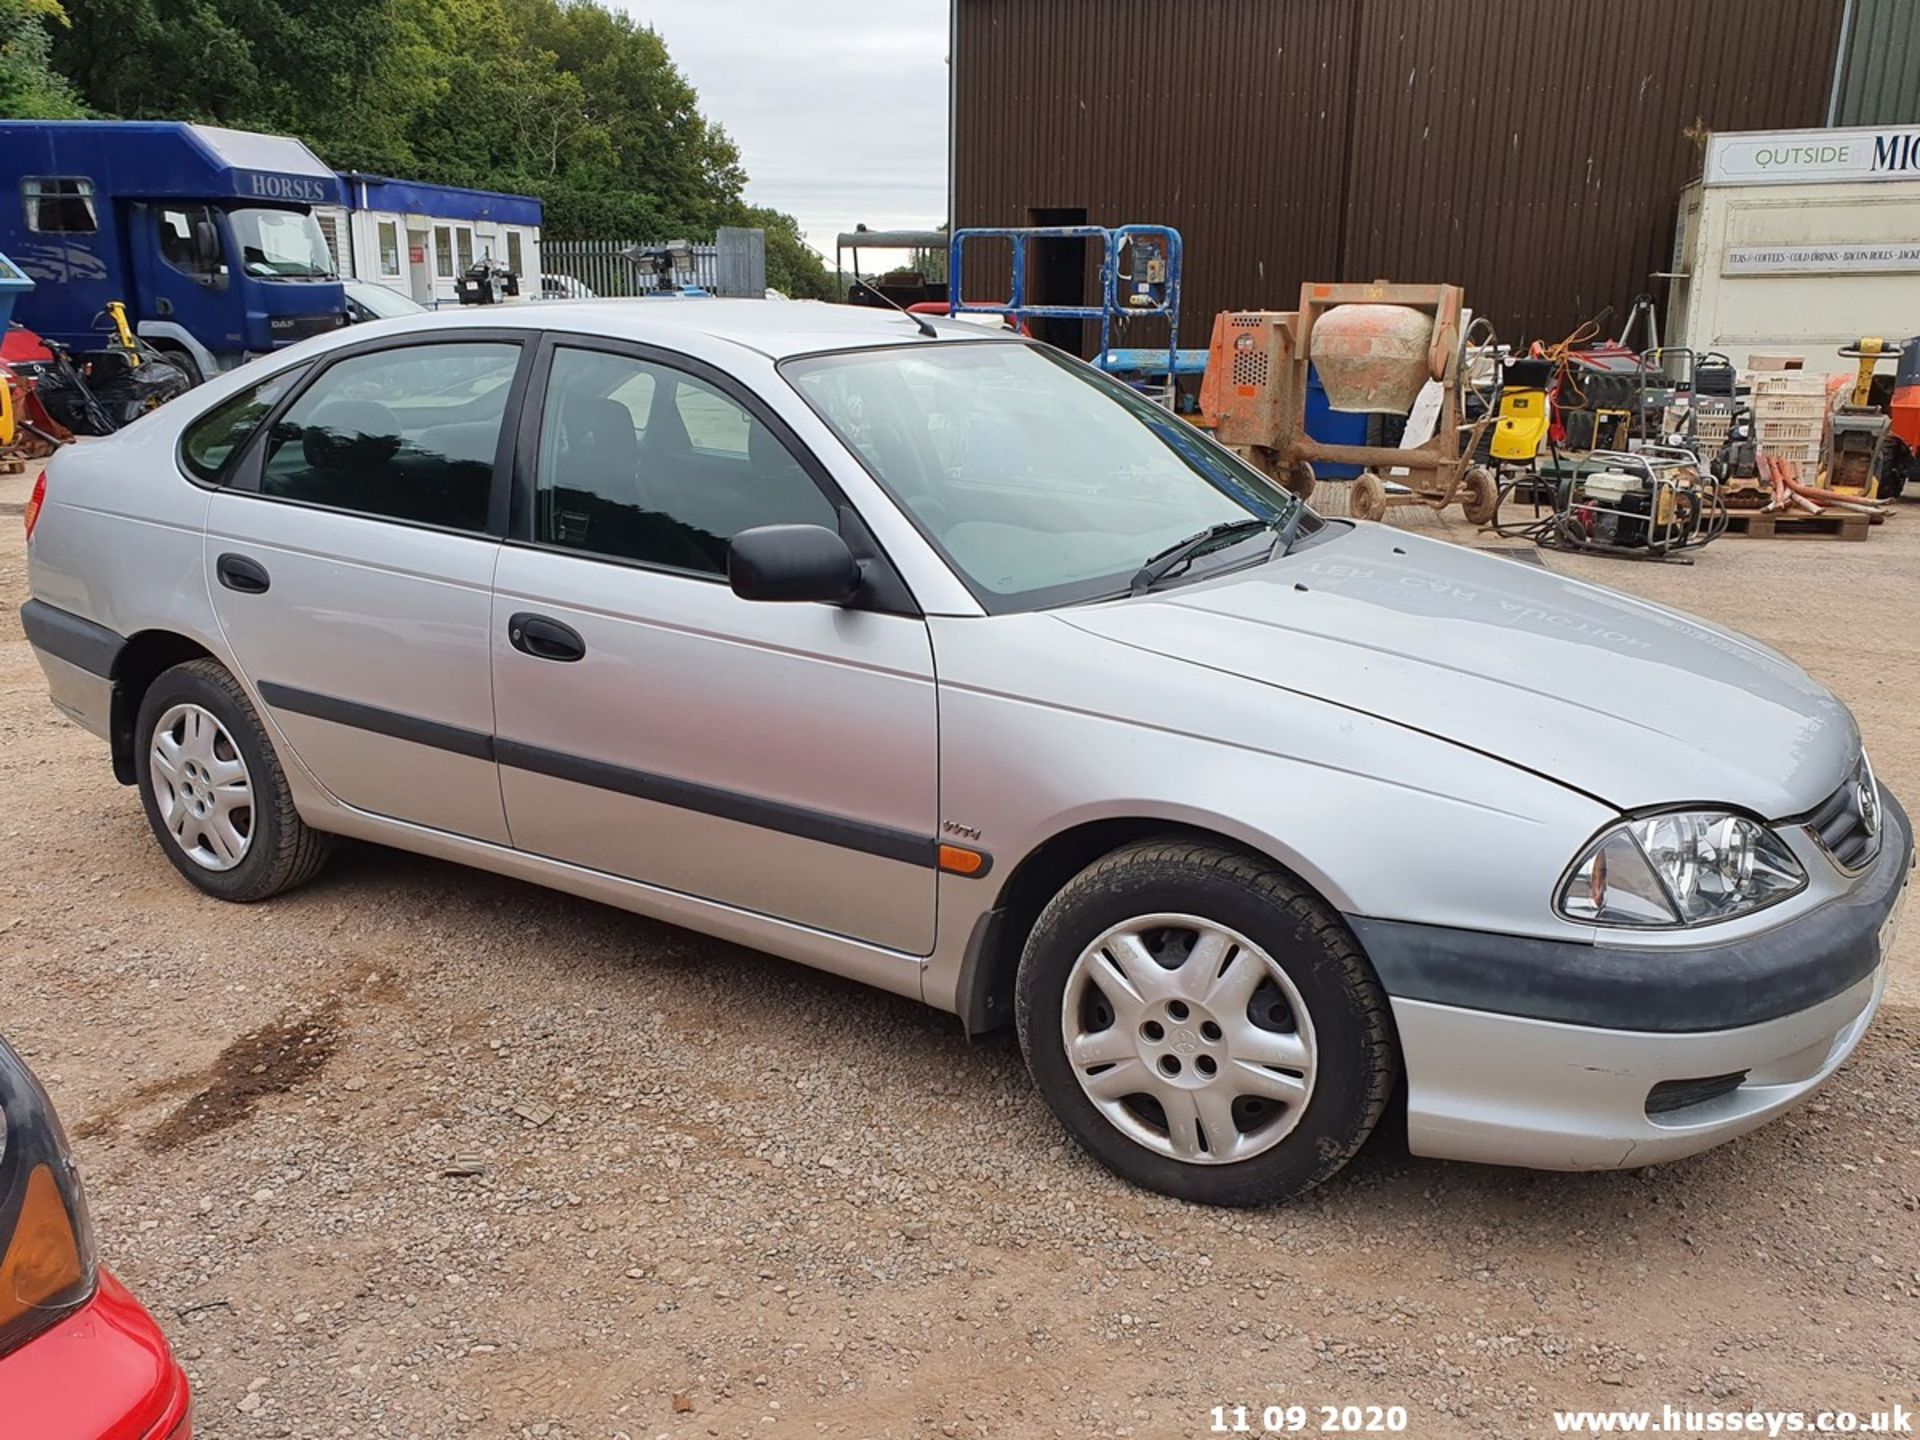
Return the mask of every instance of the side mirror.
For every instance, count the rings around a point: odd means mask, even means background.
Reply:
[[[746,600],[763,601],[846,603],[854,597],[863,582],[860,566],[845,541],[833,531],[819,525],[785,524],[756,527],[734,535],[728,549],[728,579],[734,593]]]
[[[193,258],[201,269],[211,271],[217,266],[221,258],[221,248],[217,229],[212,221],[204,218],[195,221],[192,228]]]

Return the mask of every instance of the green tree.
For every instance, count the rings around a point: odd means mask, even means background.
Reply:
[[[670,59],[664,42],[656,32],[591,0],[504,0],[513,30],[527,49],[551,55],[558,72],[576,77],[587,110],[609,137],[611,163],[597,178],[610,190],[644,196],[678,233],[708,234],[738,198],[745,181],[736,147],[721,128],[701,114],[695,90]]]
[[[250,118],[263,85],[247,38],[208,0],[163,0],[134,0],[70,0],[69,24],[54,34],[53,58],[56,68],[73,83],[85,103],[100,114],[128,118],[182,118],[237,124]]]
[[[52,39],[47,26],[66,26],[67,16],[57,0],[0,0],[0,117],[46,119],[80,118],[87,113],[70,84],[51,66]]]

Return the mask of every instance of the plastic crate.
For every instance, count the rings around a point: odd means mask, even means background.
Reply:
[[[1779,394],[1756,394],[1750,402],[1756,419],[1764,423],[1773,420],[1824,419],[1828,404],[1824,394],[1804,394],[1783,393]]]
[[[1811,443],[1796,443],[1774,442],[1763,439],[1758,442],[1758,449],[1777,459],[1794,460],[1811,469],[1818,466],[1822,458],[1822,448],[1818,441]]]
[[[1725,445],[1731,430],[1733,415],[1731,409],[1701,407],[1693,423],[1698,443],[1703,450],[1716,451]],[[1688,413],[1685,407],[1667,406],[1662,421],[1662,434],[1686,436],[1688,432]]]
[[[1825,398],[1828,388],[1827,377],[1823,374],[1800,371],[1749,371],[1742,373],[1742,380],[1750,389],[1754,397],[1781,395],[1814,395]]]
[[[1818,446],[1822,437],[1823,421],[1817,419],[1762,419],[1756,425],[1756,438],[1763,446],[1808,445]]]

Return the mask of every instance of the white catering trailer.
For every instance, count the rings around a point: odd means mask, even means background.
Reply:
[[[1754,352],[1801,354],[1809,371],[1853,374],[1856,363],[1835,353],[1863,335],[1898,340],[1920,333],[1920,125],[1715,134],[1709,137],[1700,176],[1681,195],[1667,311],[1667,343],[1723,353],[1743,369]]]

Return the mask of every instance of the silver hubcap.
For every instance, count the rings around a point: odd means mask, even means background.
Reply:
[[[248,768],[230,735],[209,711],[188,702],[166,710],[154,730],[150,754],[150,773],[157,806],[169,836],[194,863],[210,871],[226,871],[243,861],[253,837],[253,796]]]
[[[1313,1092],[1317,1054],[1311,1019],[1297,988],[1275,960],[1243,935],[1210,921],[1189,915],[1157,914],[1131,919],[1100,936],[1078,957],[1068,977],[1061,1026],[1067,1057],[1084,1092],[1110,1124],[1144,1147],[1190,1164],[1221,1164],[1244,1160],[1272,1148],[1295,1129]]]

